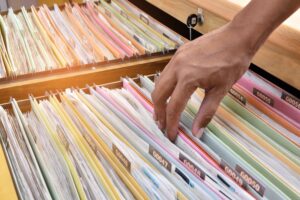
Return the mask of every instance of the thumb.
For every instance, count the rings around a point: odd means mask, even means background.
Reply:
[[[199,138],[202,136],[205,127],[206,127],[213,117],[221,101],[225,95],[226,93],[222,87],[222,89],[212,88],[205,93],[205,96],[203,100],[196,116],[194,120],[192,129],[193,135]]]

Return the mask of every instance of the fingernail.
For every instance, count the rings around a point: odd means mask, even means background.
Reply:
[[[204,130],[204,128],[203,128],[199,129],[199,130],[195,136],[195,138],[196,136],[199,140],[203,134]]]

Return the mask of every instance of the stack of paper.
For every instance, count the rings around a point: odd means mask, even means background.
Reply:
[[[132,57],[159,52],[163,52],[175,49],[184,43],[181,37],[166,28],[126,1],[114,0],[109,3],[102,1],[97,4],[90,2],[81,5],[75,4],[71,5],[66,3],[62,9],[55,4],[53,9],[51,10],[45,5],[38,8],[32,7],[28,12],[23,7],[20,12],[16,13],[10,8],[7,15],[0,15],[1,36],[0,41],[0,78],[11,76],[16,76],[61,68],[78,66],[102,62],[107,60],[120,59],[127,57]]]
[[[299,137],[275,120],[268,117],[261,117],[254,105],[240,103],[242,98],[232,98],[232,94],[225,97],[215,116],[200,139],[193,137],[190,130],[192,122],[204,96],[204,92],[199,89],[193,94],[182,115],[177,139],[175,143],[171,143],[157,126],[152,118],[153,106],[149,95],[154,88],[154,82],[147,77],[141,76],[138,85],[134,80],[127,78],[123,79],[123,88],[112,90],[98,86],[88,87],[83,90],[69,89],[56,95],[48,94],[43,100],[30,97],[31,111],[22,113],[17,102],[12,98],[11,103],[12,109],[10,113],[1,108],[0,113],[0,130],[1,140],[21,199],[151,199],[300,199],[300,159]]]
[[[289,131],[276,120],[271,120],[271,116],[260,117],[259,112],[261,112],[248,102],[245,104],[241,102],[243,96],[235,94],[236,99],[226,96],[217,112],[216,116],[208,126],[201,140],[198,140],[192,136],[190,132],[193,120],[204,96],[204,91],[198,90],[191,98],[184,112],[181,117],[181,128],[176,142],[178,146],[187,152],[192,152],[189,148],[193,147],[212,164],[222,169],[244,187],[250,189],[249,192],[264,197],[272,199],[284,199],[288,198],[295,199],[299,198],[300,170],[300,159],[299,137],[296,132]],[[145,77],[141,77],[142,89],[129,80],[125,80],[124,85],[151,113],[153,109],[150,100],[150,93],[154,87],[154,83],[149,79]],[[181,141],[185,139],[190,142],[186,145]],[[292,128],[299,131],[296,126]],[[282,132],[288,132],[288,136]],[[191,156],[196,156],[193,152]],[[231,91],[232,94],[237,91]],[[300,113],[298,109],[298,117]]]

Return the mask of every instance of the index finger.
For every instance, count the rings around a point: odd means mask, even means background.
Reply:
[[[178,82],[169,102],[167,105],[167,118],[166,116],[167,122],[167,135],[171,141],[175,141],[177,135],[178,127],[180,119],[180,116],[186,105],[190,97],[197,87],[195,86],[188,87],[183,84],[180,82]]]
[[[158,78],[160,79],[155,83],[155,88],[151,95],[154,106],[154,115],[155,121],[159,121],[160,130],[165,128],[166,114],[166,103],[168,99],[172,93],[176,84],[176,80],[174,75],[173,77],[173,73],[171,69],[169,72]]]

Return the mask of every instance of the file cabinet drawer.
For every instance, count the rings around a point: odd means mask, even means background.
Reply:
[[[34,96],[43,96],[46,91],[56,92],[72,86],[81,88],[88,84],[90,85],[95,84],[99,85],[108,83],[107,87],[120,87],[120,77],[134,77],[139,74],[152,74],[158,71],[161,71],[171,58],[174,51],[163,53],[158,53],[136,57],[122,59],[106,62],[93,64],[72,69],[59,70],[51,72],[26,75],[27,76],[16,77],[0,80],[0,104],[8,102],[10,97],[14,97],[18,100],[27,99],[29,93]],[[156,6],[177,18],[181,21],[185,23],[186,17],[190,12],[194,12],[201,4],[198,5],[196,1],[187,2],[181,1],[172,1],[165,0],[161,1],[149,0],[148,2],[152,3]],[[270,52],[266,44],[262,53],[258,57],[255,62],[271,73],[295,87],[299,88],[298,80],[299,74],[287,76],[287,71],[292,71],[296,69],[294,63],[298,63],[297,59],[289,57],[283,60],[283,64],[288,63],[291,58],[293,63],[284,73],[279,74],[275,67],[267,57],[259,58],[266,54],[274,55],[277,52]],[[17,199],[17,195],[13,183],[2,148],[0,150],[0,199]],[[222,24],[226,23],[227,18],[221,17],[213,12],[210,12],[208,8],[204,7],[205,23],[203,26],[198,26],[196,29],[203,33],[207,32],[218,27]],[[20,109],[26,111],[30,106],[25,103]],[[131,2],[137,3],[135,0]]]
[[[17,100],[28,99],[28,95],[41,96],[45,95],[45,92],[53,92],[63,90],[70,87],[83,87],[87,84],[91,85],[96,84],[102,84],[116,82],[120,81],[120,77],[135,77],[139,74],[152,74],[161,71],[168,62],[177,48],[171,50],[162,48],[164,50],[157,52],[150,52],[147,50],[144,54],[134,55],[130,57],[118,58],[111,60],[105,59],[104,61],[87,64],[73,66],[69,66],[64,68],[22,75],[0,78],[0,104],[2,105],[9,102],[11,96],[17,99]],[[18,199],[8,166],[7,160],[4,155],[2,146],[1,144],[0,153],[0,199]],[[167,37],[168,33],[174,35],[184,43],[187,40],[170,29],[168,29],[162,24],[154,19],[151,18],[151,23],[157,24],[169,32],[165,35],[161,34],[161,36],[156,35],[156,37]],[[139,11],[134,5],[129,5],[139,12],[143,13],[143,11]],[[9,13],[4,11],[1,15],[4,17]],[[15,14],[20,14],[21,10],[15,10]],[[63,4],[58,8],[64,9]],[[85,4],[78,4],[81,6],[85,6]],[[42,3],[46,1],[38,1]],[[26,109],[26,105],[22,108]],[[2,128],[0,125],[0,132]]]
[[[131,17],[136,22],[143,23],[143,26],[136,25],[131,22],[134,31],[129,33],[123,31],[126,37],[122,38],[125,42],[130,42],[129,47],[134,46],[134,50],[144,48],[143,52],[136,55],[126,56],[120,58],[116,57],[112,59],[106,58],[102,61],[85,64],[80,63],[73,66],[65,66],[44,71],[32,72],[25,74],[15,75],[17,67],[13,68],[13,62],[3,62],[5,66],[6,75],[1,78],[1,65],[0,68],[0,104],[7,102],[12,96],[19,100],[27,98],[28,94],[32,94],[38,96],[43,95],[45,91],[50,91],[63,89],[67,87],[74,86],[82,87],[82,84],[101,84],[107,82],[118,81],[120,77],[128,76],[132,77],[138,74],[151,74],[161,70],[167,64],[175,50],[174,48],[168,49],[164,47],[159,47],[163,49],[151,51],[148,49],[153,49],[149,42],[158,39],[164,38],[165,41],[171,41],[170,34],[183,44],[187,40],[154,19],[150,17],[147,22],[149,25],[139,19],[138,14],[142,15],[143,12],[128,2],[128,4],[136,13]],[[100,41],[98,31],[92,27],[85,27],[89,30],[89,41]],[[108,36],[109,30],[107,30],[106,36],[101,42],[108,38],[110,42],[107,46],[112,43],[112,39],[115,39],[115,43],[120,43],[120,39]],[[116,25],[110,16],[111,16],[105,7],[105,14],[103,14],[112,25]],[[16,58],[7,51],[7,55],[3,54],[17,64]],[[3,37],[3,42],[10,44],[6,49],[11,49],[12,44],[7,38]],[[127,14],[121,12],[115,15],[123,20],[129,18],[122,16]],[[55,43],[55,38],[51,38],[54,40],[50,40],[56,47],[63,46]],[[74,26],[69,25],[70,30],[82,30],[76,29],[78,25]],[[137,28],[149,27],[144,33]],[[20,10],[15,10],[16,16],[24,13]],[[66,7],[62,5],[58,7],[63,11]],[[55,54],[59,48],[51,49]],[[31,63],[26,63],[26,67],[30,68]],[[6,16],[8,12],[3,12],[2,16]],[[115,28],[114,30],[122,31],[121,28]],[[46,36],[41,33],[43,41]],[[140,47],[145,44],[150,47]],[[114,47],[113,50],[119,50],[118,47]],[[37,25],[36,29],[42,32]],[[131,40],[125,41],[129,36]],[[133,39],[137,43],[131,43]],[[162,30],[160,34],[157,29]],[[96,54],[94,48],[92,53]],[[28,9],[29,14],[32,9]],[[61,28],[59,33],[63,33]],[[153,34],[153,38],[148,37]],[[145,38],[149,40],[141,41]],[[69,40],[65,40],[67,45]],[[74,44],[70,42],[70,47]],[[74,49],[79,49],[76,45]],[[30,60],[30,55],[26,60]],[[57,57],[59,62],[61,57]],[[32,19],[32,22],[38,23]],[[90,37],[91,35],[97,39]],[[163,45],[157,42],[158,45]]]

